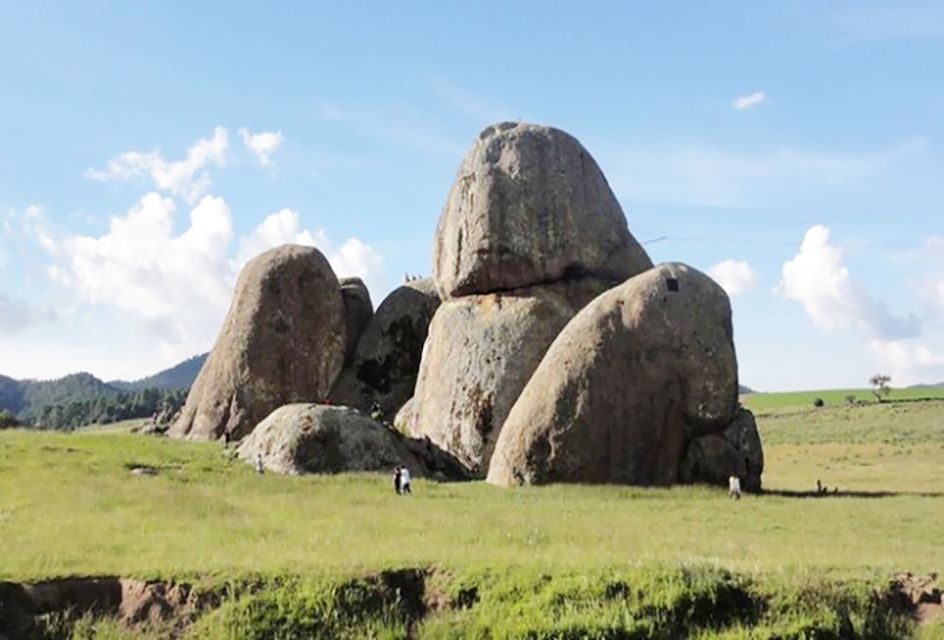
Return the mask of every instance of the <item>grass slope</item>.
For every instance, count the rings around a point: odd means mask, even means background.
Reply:
[[[763,413],[773,411],[811,408],[816,397],[822,399],[826,405],[832,407],[846,405],[848,396],[854,396],[857,403],[878,403],[871,389],[860,388],[858,389],[845,389],[760,393],[752,393],[742,396],[742,403],[753,411]],[[944,387],[914,387],[901,389],[892,389],[885,402],[896,402],[935,399],[944,400]]]
[[[299,477],[254,474],[248,465],[225,458],[218,445],[180,442],[129,434],[122,428],[65,433],[0,432],[0,579],[27,581],[69,575],[116,575],[256,586],[236,594],[190,629],[193,637],[521,637],[544,638],[595,637],[901,637],[909,633],[876,593],[890,573],[909,570],[924,574],[944,568],[944,489],[939,478],[944,456],[944,402],[915,402],[774,412],[759,419],[767,461],[764,486],[777,493],[731,502],[721,490],[699,487],[656,489],[603,486],[558,486],[504,490],[483,483],[445,484],[417,481],[412,498],[395,497],[385,475],[357,474]],[[351,578],[397,567],[436,567],[441,598],[454,604],[414,621],[399,599],[387,600],[350,588]],[[107,621],[82,620],[67,633],[125,637],[129,632]],[[802,497],[817,481],[859,494],[820,498]],[[157,469],[157,475],[132,475],[129,468],[147,465]]]
[[[931,570],[944,567],[944,551],[939,536],[944,527],[944,500],[939,472],[944,458],[944,414],[937,402],[821,411],[761,420],[767,458],[766,488],[776,490],[810,490],[817,479],[844,490],[897,492],[888,497],[808,499],[785,496],[748,497],[733,505],[722,491],[700,487],[661,489],[603,486],[556,486],[505,491],[482,483],[442,484],[419,481],[412,499],[394,496],[387,476],[367,474],[296,477],[254,474],[248,465],[225,458],[217,445],[181,442],[117,433],[58,434],[15,431],[0,433],[0,544],[5,552],[0,578],[23,580],[75,574],[111,574],[149,576],[333,570],[366,570],[378,567],[437,564],[449,567],[526,565],[566,569],[664,563],[706,563],[744,570],[808,570],[849,572]],[[157,476],[130,474],[133,465],[157,467]]]

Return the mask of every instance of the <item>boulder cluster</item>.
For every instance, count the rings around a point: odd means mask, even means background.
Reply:
[[[596,161],[574,137],[553,128],[520,123],[504,123],[485,128],[463,160],[440,217],[434,240],[432,278],[408,282],[391,293],[374,312],[369,292],[358,278],[339,280],[317,249],[283,245],[247,263],[216,345],[196,381],[171,436],[199,439],[243,438],[239,455],[252,461],[261,456],[268,469],[291,473],[389,469],[401,462],[426,475],[481,477],[496,485],[563,482],[669,485],[677,482],[723,484],[736,474],[746,490],[759,491],[764,457],[753,416],[738,404],[738,378],[729,299],[721,287],[703,273],[681,263],[654,264],[628,229],[625,216]]]

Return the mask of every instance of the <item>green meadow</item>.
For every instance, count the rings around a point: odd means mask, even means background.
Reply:
[[[417,480],[412,497],[395,496],[388,476],[376,474],[293,477],[255,474],[248,465],[231,459],[215,444],[186,443],[128,433],[127,426],[69,433],[0,431],[0,580],[27,582],[69,576],[109,575],[235,586],[224,606],[188,627],[198,637],[682,637],[894,637],[937,634],[939,625],[916,626],[878,605],[877,592],[895,572],[929,573],[944,568],[944,402],[886,402],[855,406],[833,403],[821,392],[828,406],[815,410],[797,394],[762,394],[745,400],[757,413],[765,451],[764,494],[731,501],[723,490],[705,487],[645,488],[605,486],[555,486],[502,490],[481,482],[445,483]],[[419,618],[398,599],[371,609],[344,603],[359,595],[357,579],[401,568],[422,569],[445,605]],[[67,628],[75,636],[133,633],[110,622],[81,620]],[[810,496],[818,479],[836,494]],[[462,605],[462,592],[476,592],[475,604]],[[132,468],[147,468],[152,474],[133,474]]]

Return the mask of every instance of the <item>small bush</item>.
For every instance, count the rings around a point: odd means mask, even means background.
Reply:
[[[813,406],[817,408],[822,408],[825,404],[824,400],[818,397],[813,400]]]

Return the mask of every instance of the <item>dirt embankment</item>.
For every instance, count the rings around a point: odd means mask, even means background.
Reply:
[[[264,597],[267,589],[292,592],[292,579],[271,583],[246,581],[217,589],[198,588],[186,583],[147,581],[107,576],[103,577],[73,577],[34,583],[0,582],[0,640],[16,639],[37,640],[58,637],[52,628],[62,629],[81,617],[109,618],[132,630],[161,630],[161,637],[179,637],[203,615],[239,599]],[[354,620],[391,613],[401,622],[406,637],[414,637],[425,621],[443,611],[471,611],[480,604],[479,587],[457,584],[445,591],[441,588],[449,581],[449,575],[430,568],[405,568],[380,572],[338,583],[332,590],[340,610]],[[936,573],[925,575],[902,573],[891,577],[885,587],[874,592],[874,602],[884,610],[921,624],[939,620],[942,615],[942,589]],[[768,607],[761,597],[737,587],[738,616],[748,610],[755,617]],[[716,624],[720,603],[716,592],[708,609],[710,619]],[[625,594],[606,591],[606,598],[628,597],[628,587]],[[353,606],[358,611],[345,611]]]

